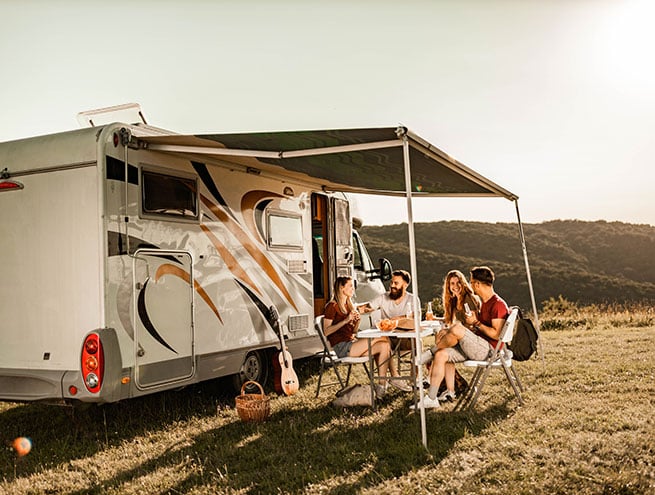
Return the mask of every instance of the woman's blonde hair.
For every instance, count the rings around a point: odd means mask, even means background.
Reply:
[[[350,297],[346,297],[345,307],[342,303],[339,297],[338,297],[340,289],[345,286],[347,282],[352,280],[352,277],[348,276],[340,276],[336,278],[333,291],[331,300],[336,302],[338,306],[339,310],[342,314],[347,314],[354,310],[355,310],[355,306]]]
[[[477,300],[470,285],[461,271],[457,270],[452,270],[447,273],[444,282],[442,296],[442,302],[444,309],[444,321],[450,324],[453,320],[455,310],[464,311],[464,304],[467,294],[477,304]],[[459,300],[455,295],[451,293],[449,285],[452,278],[458,278],[462,287],[462,296]],[[474,311],[476,311],[480,308],[470,308]]]

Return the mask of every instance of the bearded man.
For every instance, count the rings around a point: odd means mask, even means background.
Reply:
[[[380,309],[382,318],[386,318],[400,320],[399,323],[410,323],[403,321],[413,313],[414,307],[414,300],[416,300],[420,309],[420,301],[414,295],[407,291],[407,289],[411,282],[411,277],[408,271],[402,270],[393,271],[388,293],[381,294],[369,304],[370,310]],[[413,328],[413,322],[411,324]]]
[[[407,291],[411,278],[409,272],[402,270],[396,270],[392,272],[392,277],[390,283],[389,292],[380,295],[370,302],[359,308],[361,312],[369,312],[380,308],[382,318],[394,319],[398,321],[399,328],[405,328],[410,329],[414,328],[413,312],[415,307],[414,302],[415,300],[420,311],[420,299]],[[390,338],[392,349],[405,350],[411,350],[411,342],[405,339]],[[391,380],[391,384],[397,388],[404,391],[411,391],[412,389],[410,385],[404,382]],[[391,365],[395,372],[396,363],[392,360]]]

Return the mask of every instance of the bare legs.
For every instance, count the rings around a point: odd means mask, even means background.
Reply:
[[[457,323],[446,330],[441,332],[437,335],[436,342],[437,350],[434,357],[430,371],[430,385],[428,394],[431,399],[436,399],[438,392],[439,386],[444,378],[446,378],[446,386],[448,390],[454,391],[455,364],[448,362],[449,356],[447,348],[454,347],[464,335],[466,329],[461,324]]]
[[[379,375],[382,377],[386,377],[391,357],[391,348],[388,338],[382,337],[371,340],[371,352],[375,359],[378,366]],[[348,355],[356,357],[368,355],[368,344],[366,339],[359,339],[354,342]],[[393,365],[391,368],[391,376],[398,376],[398,372]],[[386,378],[381,379],[381,384],[386,384]]]

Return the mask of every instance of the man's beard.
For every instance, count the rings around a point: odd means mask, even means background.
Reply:
[[[390,299],[395,300],[399,299],[402,297],[403,293],[404,292],[402,288],[401,289],[397,289],[393,287],[392,286],[389,290],[389,295]]]

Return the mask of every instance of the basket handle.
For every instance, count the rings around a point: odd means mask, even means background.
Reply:
[[[262,387],[258,382],[254,381],[247,381],[242,385],[241,390],[241,395],[248,395],[246,394],[245,393],[245,389],[249,384],[253,384],[257,386],[260,389],[261,395],[264,395],[264,391]]]

